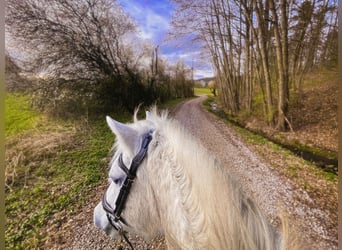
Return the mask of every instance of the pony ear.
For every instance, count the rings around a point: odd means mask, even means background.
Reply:
[[[148,111],[146,111],[146,120],[151,120],[151,113]]]
[[[116,136],[120,144],[124,146],[129,152],[131,154],[133,154],[137,145],[139,141],[139,134],[132,128],[127,125],[114,120],[110,117],[106,115],[106,120],[108,125],[111,130]]]

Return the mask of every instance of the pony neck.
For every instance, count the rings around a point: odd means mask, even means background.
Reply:
[[[239,185],[204,149],[180,127],[170,122],[170,124],[164,124],[156,131],[154,145],[149,157],[151,159],[148,164],[154,183],[153,188],[160,221],[160,225],[170,249],[278,249],[280,240],[254,203],[243,194]]]

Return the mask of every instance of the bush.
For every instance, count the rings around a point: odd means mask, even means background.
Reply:
[[[157,82],[153,85],[149,84],[149,81],[145,80],[137,74],[134,78],[122,77],[114,77],[102,79],[95,82],[83,82],[74,80],[58,79],[40,79],[35,82],[33,90],[33,103],[39,110],[56,117],[64,118],[68,118],[80,116],[92,116],[101,113],[109,113],[120,110],[126,111],[133,113],[134,109],[140,104],[147,106],[156,103],[163,103],[172,98],[193,96],[193,91],[191,81],[185,81],[180,83],[174,82]]]

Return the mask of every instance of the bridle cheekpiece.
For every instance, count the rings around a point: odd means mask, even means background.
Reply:
[[[140,165],[144,159],[146,155],[148,150],[148,146],[152,139],[152,132],[150,132],[144,136],[141,147],[137,155],[133,159],[131,163],[129,168],[127,168],[123,161],[122,156],[122,152],[120,155],[118,160],[119,162],[119,167],[126,173],[126,177],[120,190],[117,198],[115,202],[115,209],[113,209],[111,205],[107,202],[106,195],[107,191],[106,190],[102,198],[102,204],[103,208],[106,212],[106,215],[110,224],[112,225],[114,229],[118,231],[121,237],[123,237],[133,250],[132,244],[129,241],[126,235],[126,231],[123,230],[122,224],[128,225],[124,218],[120,217],[123,210],[131,188],[133,182],[136,177],[137,170]]]

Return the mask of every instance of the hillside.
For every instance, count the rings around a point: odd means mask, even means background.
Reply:
[[[304,144],[337,152],[338,150],[338,132],[337,109],[338,79],[319,84],[318,86],[309,87],[304,90],[302,96],[298,102],[297,106],[293,106],[290,110],[290,117],[292,117],[292,121],[294,132],[287,135],[288,140],[297,140]]]
[[[230,117],[225,111],[224,116],[228,119],[251,131],[262,135],[297,152],[305,157],[308,153],[309,155],[307,159],[317,161],[317,165],[337,173],[338,132],[337,109],[338,79],[338,72],[331,70],[319,70],[321,71],[311,73],[305,76],[301,93],[297,94],[290,92],[290,102],[288,118],[291,125],[290,131],[284,132],[280,132],[267,125],[260,115],[263,111],[261,105],[256,105],[251,116],[246,116],[245,114],[241,114],[236,117]]]
[[[194,81],[195,86],[202,87],[206,87],[210,81],[211,81],[215,79],[215,77],[208,77],[204,78],[198,79]]]

